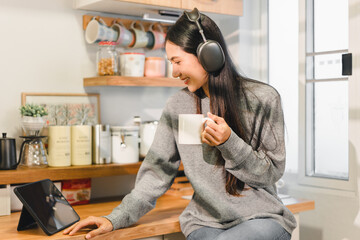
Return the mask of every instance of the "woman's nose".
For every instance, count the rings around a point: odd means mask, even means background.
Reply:
[[[176,68],[173,64],[172,75],[175,79],[176,78],[180,76],[180,72],[178,71],[177,66]]]

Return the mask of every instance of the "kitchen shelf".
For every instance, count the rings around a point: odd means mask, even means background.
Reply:
[[[0,170],[0,185],[9,184],[27,183],[36,181],[48,178],[53,181],[74,179],[89,178],[109,176],[124,175],[136,175],[142,162],[137,163],[129,164],[106,164],[92,165],[80,166],[58,167],[36,168],[19,168],[15,170]],[[183,165],[181,164],[178,170],[183,170]]]
[[[181,81],[177,79],[172,78],[158,77],[139,77],[117,76],[102,76],[99,77],[84,78],[83,83],[84,87],[93,86],[137,86],[170,87],[185,87],[186,85]]]

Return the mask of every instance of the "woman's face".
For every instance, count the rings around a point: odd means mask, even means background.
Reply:
[[[208,84],[207,86],[208,78],[208,74],[201,65],[196,56],[187,52],[183,51],[180,47],[169,41],[167,41],[165,47],[168,59],[171,63],[173,68],[173,74],[172,72],[173,77],[177,78],[177,77],[181,79],[188,87],[189,91],[194,92],[203,86],[204,91],[208,96]]]

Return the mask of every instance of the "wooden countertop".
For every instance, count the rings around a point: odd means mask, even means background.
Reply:
[[[158,199],[156,208],[151,211],[140,219],[136,224],[130,227],[118,230],[93,238],[94,240],[99,239],[103,239],[106,235],[107,239],[132,239],[143,238],[160,235],[168,234],[181,231],[178,218],[184,208],[188,205],[189,201],[174,195],[166,194]],[[9,216],[0,216],[0,239],[37,239],[67,239],[71,238],[73,240],[84,239],[84,235],[89,231],[83,230],[76,235],[71,237],[63,234],[60,232],[51,236],[47,236],[40,228],[33,229],[17,232],[17,226],[20,215],[20,211],[12,214]],[[100,216],[109,214],[121,201],[109,201],[111,202],[95,203],[84,205],[74,206],[74,208],[79,215],[83,219],[89,216]],[[304,211],[315,209],[314,201],[290,198],[283,199],[283,203],[294,213],[298,213]]]

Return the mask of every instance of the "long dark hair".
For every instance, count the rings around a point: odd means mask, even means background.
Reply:
[[[248,139],[246,130],[241,126],[245,126],[238,111],[239,100],[243,92],[242,83],[245,78],[238,73],[230,57],[223,37],[220,30],[214,21],[205,15],[201,14],[200,22],[207,39],[217,41],[221,46],[225,55],[225,64],[218,72],[208,73],[208,83],[210,98],[210,109],[212,113],[223,118],[234,132],[246,142],[250,144]],[[193,54],[197,57],[197,47],[203,40],[195,23],[189,21],[184,13],[169,30],[165,39],[181,47],[185,52]],[[224,161],[220,153],[219,158],[216,165],[222,166],[226,174],[226,183],[225,188],[228,193],[235,196],[240,196],[240,192],[244,190],[244,183],[229,172],[225,170]],[[197,109],[197,113],[201,113],[201,96],[205,95],[201,88],[195,92],[195,98]]]

